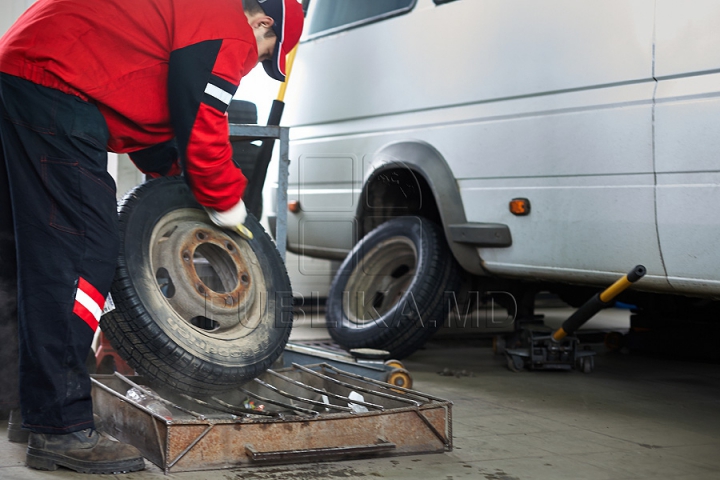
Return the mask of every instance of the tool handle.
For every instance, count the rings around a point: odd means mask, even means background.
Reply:
[[[260,150],[257,157],[253,177],[248,179],[248,184],[243,198],[248,208],[248,212],[253,214],[256,218],[260,219],[262,215],[262,194],[267,174],[267,170],[271,161],[275,142],[275,139],[267,139],[262,142]],[[279,90],[277,99],[273,101],[267,123],[268,126],[279,126],[281,121],[285,105],[284,100],[298,46],[297,44],[286,57],[286,77]],[[278,208],[286,208],[286,207],[278,205]]]
[[[591,318],[601,310],[609,306],[614,298],[628,287],[642,278],[646,273],[646,268],[641,265],[636,265],[631,271],[605,290],[595,295],[570,316],[563,324],[562,327],[555,331],[552,336],[554,340],[559,341],[569,335],[573,334]]]
[[[252,178],[248,178],[248,183],[243,198],[249,213],[253,214],[256,218],[261,218],[262,214],[262,193],[266,178],[268,167],[271,162],[275,139],[263,140],[258,154]],[[275,99],[272,104],[267,123],[268,126],[278,126],[282,117],[285,104]]]

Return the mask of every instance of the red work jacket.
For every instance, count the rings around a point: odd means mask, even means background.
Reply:
[[[247,180],[233,164],[226,109],[242,78],[257,64],[258,54],[254,34],[243,11],[241,0],[37,0],[0,40],[0,71],[77,96],[96,105],[105,117],[110,133],[108,150],[119,153],[130,153],[133,160],[142,157],[142,150],[162,144],[176,143],[193,193],[202,205],[223,211],[233,207],[242,196]],[[153,171],[167,173],[174,169],[166,165]]]

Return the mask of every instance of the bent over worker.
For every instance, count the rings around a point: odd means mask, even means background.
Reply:
[[[59,465],[89,474],[142,470],[145,461],[134,447],[109,440],[94,430],[90,382],[85,363],[113,277],[119,245],[114,181],[107,172],[107,151],[127,153],[140,169],[151,176],[184,174],[194,195],[218,226],[231,227],[243,223],[246,214],[242,199],[247,180],[232,162],[226,109],[242,78],[261,61],[270,77],[284,81],[285,56],[299,40],[303,24],[302,7],[295,0],[37,0],[0,40],[0,333],[3,337],[0,379],[4,383],[0,408],[10,410],[10,440],[21,441],[29,430],[27,465],[39,469],[56,469]],[[17,316],[12,295],[17,292]],[[19,337],[19,354],[14,350]]]

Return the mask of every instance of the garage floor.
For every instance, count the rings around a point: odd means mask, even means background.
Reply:
[[[147,471],[115,477],[126,479],[151,479],[170,478],[200,480],[332,479],[345,478],[534,480],[547,479],[719,479],[720,473],[720,365],[655,358],[636,354],[611,353],[600,349],[595,372],[591,374],[560,372],[510,373],[502,358],[493,356],[489,340],[465,336],[464,340],[441,335],[404,362],[415,380],[415,389],[454,401],[454,449],[451,453],[254,469],[173,474],[166,478],[159,469],[148,463]],[[0,440],[0,479],[90,478],[67,470],[40,472],[24,468],[24,447]],[[627,323],[627,314],[621,310],[601,315],[588,327],[620,329]],[[324,338],[328,335],[316,322],[300,321],[293,338]],[[569,312],[553,311],[547,317],[561,319]],[[7,434],[3,425],[0,435],[3,440]],[[455,375],[440,375],[441,370]]]

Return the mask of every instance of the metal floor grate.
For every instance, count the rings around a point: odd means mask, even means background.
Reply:
[[[140,449],[143,455],[166,472],[215,469],[289,462],[314,461],[372,455],[391,455],[444,452],[452,449],[452,431],[451,402],[410,389],[403,388],[347,371],[325,363],[311,365],[292,364],[289,368],[267,371],[260,377],[230,392],[201,399],[165,392],[159,395],[148,389],[141,377],[126,377],[119,374],[93,377],[94,410],[103,420],[103,427],[109,434]],[[169,419],[126,397],[126,392],[133,387],[167,408],[171,415]]]

